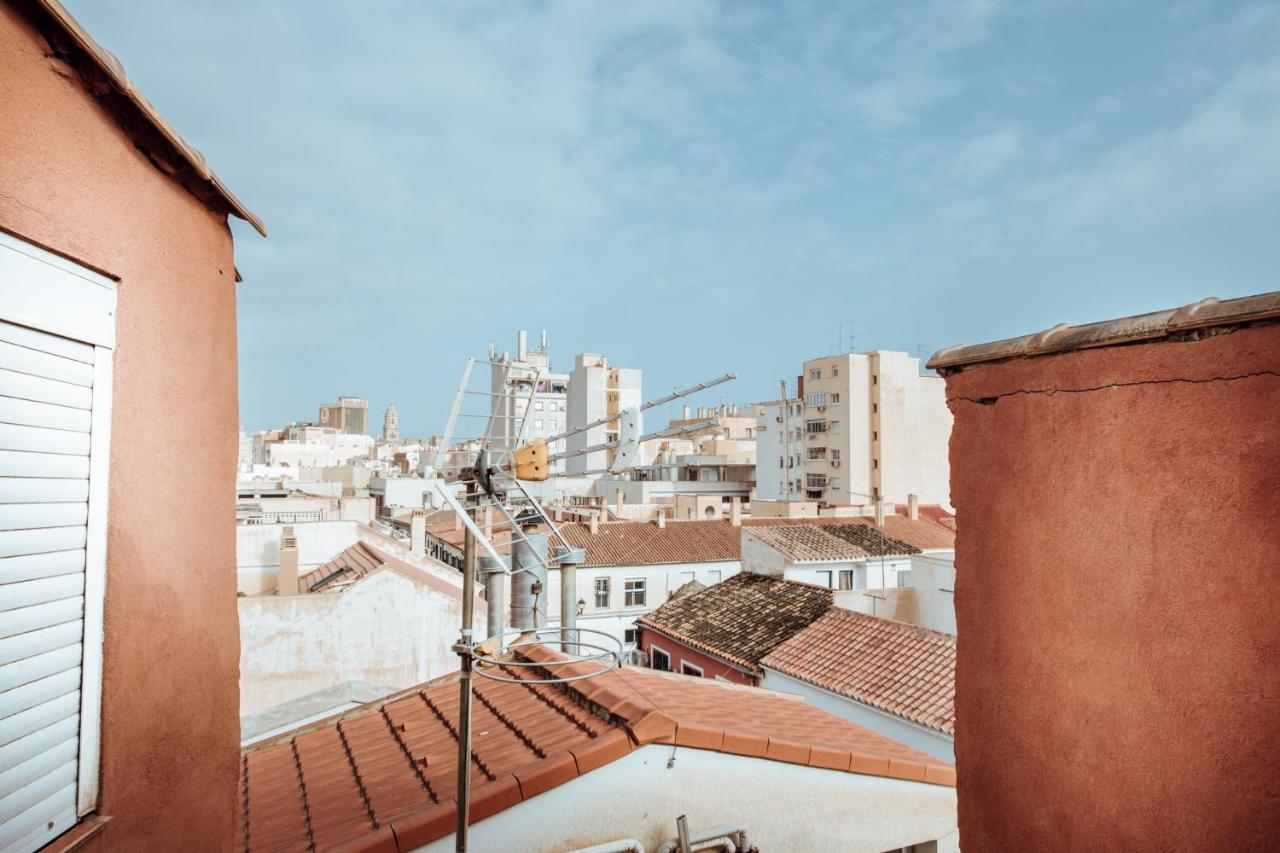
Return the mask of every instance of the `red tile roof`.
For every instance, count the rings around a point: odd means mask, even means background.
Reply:
[[[870,525],[846,523],[833,525],[799,525],[761,526],[750,528],[749,534],[795,562],[825,562],[845,560],[859,560],[875,556],[894,556],[918,553],[919,548],[887,535],[883,530]]]
[[[936,759],[781,694],[649,670],[623,668],[561,686],[496,683],[479,677],[475,681],[472,769],[472,821],[477,821],[611,762],[646,744],[668,743],[841,771],[954,786],[954,769]],[[359,709],[247,749],[242,754],[241,807],[243,849],[250,852],[329,849],[407,851],[453,833],[455,817],[458,687],[452,677],[418,687],[389,701]],[[563,658],[544,645],[523,648],[524,660],[542,663]],[[542,670],[504,666],[504,675],[527,679]]]
[[[304,590],[319,593],[339,591],[379,570],[388,569],[451,596],[461,598],[461,581],[451,583],[427,570],[388,554],[360,540],[323,564],[301,576],[300,587]],[[441,571],[452,572],[441,563]]]
[[[906,506],[897,506],[897,514],[885,516],[883,530],[887,535],[912,545],[922,550],[937,549],[953,549],[955,545],[955,517],[938,505],[920,505],[919,519],[913,520],[906,517]],[[826,516],[818,518],[755,518],[743,520],[743,527],[809,526],[824,527],[852,524],[875,527],[874,519],[870,517],[854,516]]]
[[[728,561],[741,559],[740,529],[727,520],[685,520],[667,522],[664,528],[654,522],[601,522],[594,536],[587,524],[573,522],[560,525],[561,533],[572,546],[586,548],[586,567]]]
[[[694,594],[670,600],[635,621],[642,627],[655,630],[694,649],[706,652],[752,673],[760,673],[759,661],[776,646],[816,620],[833,604],[832,590],[808,584],[743,572]]]
[[[957,637],[904,623],[834,607],[825,615],[772,650],[761,662],[764,666],[948,735],[954,734],[954,680]]]

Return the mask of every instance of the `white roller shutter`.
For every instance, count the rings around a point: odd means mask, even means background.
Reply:
[[[0,233],[0,852],[28,853],[48,844],[97,804],[102,601],[105,570],[106,484],[115,288],[106,278]]]

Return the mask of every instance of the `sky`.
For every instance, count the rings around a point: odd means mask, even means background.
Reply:
[[[96,39],[119,56],[135,83],[269,229],[268,240],[236,220],[241,424],[250,431],[316,418],[319,405],[347,394],[369,399],[373,426],[393,400],[407,436],[439,433],[466,358],[514,348],[517,328],[548,333],[554,369],[568,371],[577,352],[603,352],[614,365],[643,369],[647,399],[731,371],[740,378],[692,400],[695,405],[770,399],[807,357],[878,348],[928,354],[947,345],[989,340],[1280,287],[1280,4],[956,0],[952,2],[386,2],[147,0],[63,0]]]

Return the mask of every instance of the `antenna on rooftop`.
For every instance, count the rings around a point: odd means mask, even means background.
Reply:
[[[552,462],[602,451],[611,453],[607,466],[584,474],[622,474],[636,462],[643,441],[707,429],[717,422],[706,420],[648,433],[643,431],[643,412],[737,378],[730,373],[637,406],[629,406],[547,438],[526,439],[535,397],[544,386],[541,368],[526,361],[496,360],[492,344],[488,360],[468,359],[443,432],[424,475],[443,504],[453,510],[464,526],[463,607],[460,639],[452,648],[461,660],[458,748],[456,851],[466,850],[470,795],[472,675],[525,684],[563,683],[600,674],[620,665],[621,647],[611,634],[576,626],[576,566],[585,559],[584,549],[571,546],[526,484],[547,481]],[[616,438],[572,451],[551,453],[551,446],[570,437],[616,422]],[[511,659],[511,651],[558,638],[563,659],[532,664]],[[484,574],[488,620],[485,644],[474,643],[473,630],[476,574]],[[546,594],[552,564],[561,571],[560,626],[548,628]],[[510,630],[504,630],[506,579],[511,579]],[[487,391],[471,387],[476,373],[484,373],[492,380]],[[548,674],[544,679],[519,674],[535,666]],[[475,434],[460,434],[462,423],[477,425]],[[510,555],[499,552],[509,544]],[[478,364],[489,370],[474,371]]]

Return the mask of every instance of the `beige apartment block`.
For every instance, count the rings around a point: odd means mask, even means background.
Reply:
[[[950,505],[948,447],[952,416],[946,404],[943,379],[920,375],[920,360],[901,352],[875,351],[843,354],[805,361],[803,374],[804,498],[829,505],[864,504],[874,499],[905,503],[909,494],[918,494],[920,502]]]

